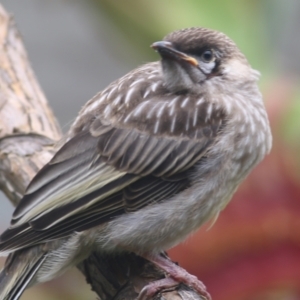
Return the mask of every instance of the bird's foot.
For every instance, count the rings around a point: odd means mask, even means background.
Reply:
[[[168,258],[158,255],[153,256],[142,256],[147,260],[152,262],[167,273],[169,277],[159,280],[155,281],[144,287],[139,296],[137,300],[144,300],[149,299],[157,293],[162,290],[173,289],[181,283],[185,284],[193,289],[203,297],[207,300],[211,300],[211,296],[207,291],[205,285],[195,276],[190,274],[184,269],[177,265]]]
[[[146,300],[153,299],[153,295],[154,296],[158,293],[163,291],[167,291],[174,290],[179,284],[179,283],[170,277],[169,277],[154,281],[145,286],[141,291],[138,296],[137,300]]]

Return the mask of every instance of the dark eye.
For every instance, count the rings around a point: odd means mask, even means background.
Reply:
[[[202,53],[201,57],[204,62],[208,63],[214,60],[214,55],[212,50],[206,50]]]

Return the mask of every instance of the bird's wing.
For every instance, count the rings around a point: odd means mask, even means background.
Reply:
[[[70,234],[76,230],[82,230],[102,223],[118,215],[139,209],[150,203],[165,200],[189,186],[189,180],[185,173],[206,154],[211,145],[216,141],[226,123],[223,112],[211,107],[204,101],[194,109],[192,105],[182,105],[187,101],[185,96],[178,96],[175,103],[171,94],[159,99],[150,93],[147,101],[141,101],[128,111],[124,110],[119,114],[105,115],[105,109],[95,117],[91,118],[83,113],[85,128],[76,129],[74,135],[58,152],[53,158],[36,176],[29,185],[27,191],[14,213],[10,228],[2,234],[0,241],[0,251],[17,249]],[[210,110],[210,117],[205,120],[204,115]],[[81,119],[77,123],[80,128]]]

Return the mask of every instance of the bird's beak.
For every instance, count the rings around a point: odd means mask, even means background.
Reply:
[[[198,61],[193,57],[186,55],[186,54],[175,49],[174,48],[173,44],[170,42],[164,41],[160,41],[152,44],[151,47],[156,51],[163,57],[168,57],[181,61],[185,61],[196,67],[198,66]]]

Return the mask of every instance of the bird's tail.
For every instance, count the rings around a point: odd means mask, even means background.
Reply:
[[[5,266],[2,270],[0,274],[0,300],[15,300],[19,299],[22,294],[27,287],[32,284],[35,275],[43,263],[47,255],[44,254],[33,257],[32,256],[30,261],[27,260],[26,250],[21,250],[13,253],[9,255],[6,261]]]

